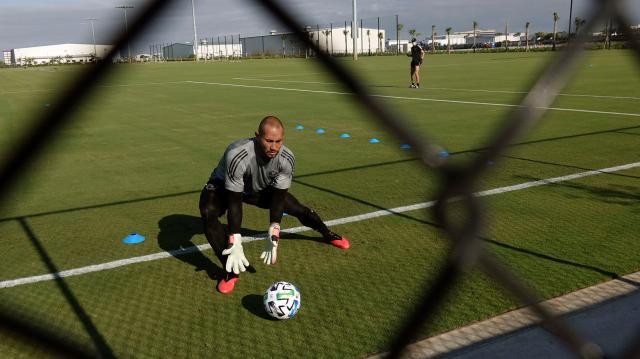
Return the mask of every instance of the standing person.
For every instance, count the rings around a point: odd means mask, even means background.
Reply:
[[[263,118],[254,137],[233,142],[228,146],[201,193],[199,204],[205,236],[227,272],[226,277],[220,279],[216,289],[222,293],[232,293],[240,272],[245,271],[250,264],[244,255],[240,231],[242,219],[242,202],[269,210],[270,223],[261,258],[266,265],[276,264],[280,232],[280,223],[284,212],[297,218],[302,224],[319,232],[325,242],[342,249],[348,249],[350,245],[348,239],[329,230],[316,212],[299,203],[297,199],[288,192],[295,168],[295,159],[290,149],[283,145],[284,129],[281,121],[275,115]],[[227,227],[223,226],[218,219],[227,211]]]
[[[411,66],[410,70],[411,82],[410,88],[420,88],[420,78],[419,74],[420,70],[420,65],[422,64],[424,56],[424,52],[422,48],[416,43],[416,39],[414,37],[411,41],[413,45],[410,54],[406,54],[411,57]]]

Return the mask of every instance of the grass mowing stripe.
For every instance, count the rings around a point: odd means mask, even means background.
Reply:
[[[184,249],[163,252],[104,263],[77,268],[60,272],[28,277],[19,278],[0,282],[0,289],[7,288],[56,279],[111,269],[132,264],[151,261],[159,259],[182,255],[193,252],[211,249],[209,243]],[[536,181],[532,181],[510,186],[502,187],[475,193],[476,196],[488,196],[566,181],[601,174],[610,173],[640,167],[640,162],[631,163],[602,169],[583,172]],[[361,221],[378,217],[411,211],[430,207],[434,205],[436,201],[430,201],[411,205],[398,207],[386,210],[381,210],[354,216],[347,217],[326,221],[326,225],[337,225]],[[300,226],[281,231],[285,233],[296,233],[311,230],[304,226]],[[254,237],[245,237],[245,242],[252,242],[266,237],[266,232]]]
[[[518,94],[527,94],[530,92],[521,91],[499,90],[477,89],[452,88],[442,87],[420,87],[424,90],[441,90],[450,91],[473,92],[495,93]],[[317,84],[332,85],[337,85],[340,83],[330,82],[311,81],[293,80],[282,80],[268,79],[254,78],[236,77],[232,80],[255,81],[271,82],[294,83]],[[640,97],[624,96],[599,95],[583,94],[574,94],[558,93],[557,96],[582,97],[613,99],[623,99],[640,100]]]
[[[223,86],[251,88],[266,89],[286,91],[317,93],[344,95],[352,95],[351,93],[345,92],[333,91],[315,90],[275,87],[267,86],[247,85],[224,83],[213,82],[193,81],[187,80],[184,82],[188,83]],[[508,107],[522,107],[521,105],[481,102],[469,101],[436,99],[430,98],[411,97],[371,94],[370,96],[375,97],[395,99],[425,101],[462,104],[487,106]],[[550,107],[535,107],[539,109],[574,112],[587,113],[627,116],[640,117],[640,113],[630,113],[603,111],[579,109]]]

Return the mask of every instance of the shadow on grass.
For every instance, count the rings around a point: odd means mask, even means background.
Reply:
[[[521,248],[502,242],[488,238],[480,237],[479,239],[483,241],[512,251],[521,253],[536,257],[541,259],[577,268],[589,270],[606,276],[612,279],[622,281],[640,288],[640,283],[622,277],[615,273],[598,267],[580,263],[561,258],[548,255],[543,253]],[[371,206],[380,209],[387,209],[383,207],[364,200],[360,199],[328,189],[295,180],[293,182],[306,186],[359,203]],[[395,213],[394,216],[398,216],[407,219],[439,229],[442,229],[442,226],[436,223],[403,213]],[[632,198],[628,198],[626,193],[618,195],[631,201],[635,197],[635,203],[640,202],[640,195],[634,194],[629,194]],[[600,195],[607,196],[611,194],[607,192]],[[529,180],[539,180],[534,178],[529,178]]]
[[[253,314],[263,319],[273,321],[277,321],[277,319],[273,318],[267,314],[264,308],[263,299],[261,295],[254,294],[250,294],[242,298],[242,303],[243,307]]]
[[[221,267],[217,265],[195,247],[197,246],[191,240],[196,235],[203,234],[203,230],[201,218],[183,214],[172,214],[162,218],[158,223],[160,230],[157,240],[160,248],[170,253],[176,258],[194,267],[195,271],[205,271],[211,279],[216,280],[225,275],[225,271]]]
[[[195,271],[205,271],[211,280],[217,280],[226,274],[225,270],[200,251],[192,241],[194,236],[203,234],[203,225],[200,217],[183,214],[172,214],[162,218],[158,223],[160,230],[157,238],[159,247],[164,250],[172,254],[176,258],[184,262],[193,266]],[[317,237],[302,235],[294,232],[294,234],[283,232],[282,239],[291,240],[307,240],[319,242],[323,242],[322,237]],[[258,236],[264,234],[264,232],[243,228],[240,232],[246,236]],[[256,273],[252,265],[246,270],[251,273]]]
[[[170,198],[174,197],[178,197],[200,193],[201,189],[165,194],[110,202],[48,211],[31,213],[20,216],[15,216],[0,218],[0,222],[16,220],[23,218],[31,218],[78,211],[115,206],[126,204]],[[296,179],[336,173],[343,173],[361,169],[393,165],[401,163],[417,161],[417,158],[403,158],[403,159],[364,165],[348,167],[325,171],[315,172],[295,176]],[[630,126],[605,130],[555,137],[544,138],[516,143],[509,146],[510,148],[525,145],[544,142],[556,141],[573,138],[618,132],[626,130],[638,129],[640,126]],[[454,155],[471,153],[488,150],[487,147],[450,152],[450,155]]]
[[[595,199],[605,203],[629,206],[637,206],[640,202],[640,192],[638,192],[639,185],[607,185],[613,188],[604,188],[604,186],[594,186],[581,183],[564,182],[549,183],[549,187],[562,187],[575,190],[575,193],[564,194],[568,198],[580,198]],[[516,176],[529,181],[536,181],[541,179],[538,178],[527,176]],[[580,191],[585,195],[579,195]]]

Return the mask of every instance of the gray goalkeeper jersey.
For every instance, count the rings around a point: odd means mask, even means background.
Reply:
[[[211,174],[210,179],[215,180],[223,180],[227,189],[234,192],[254,193],[262,190],[269,186],[279,189],[286,189],[290,187],[295,167],[295,159],[292,152],[283,144],[275,157],[266,161],[256,153],[256,138],[237,140],[228,146],[218,164]]]

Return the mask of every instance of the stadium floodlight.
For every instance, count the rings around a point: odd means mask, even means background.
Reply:
[[[97,62],[98,60],[97,50],[95,38],[94,23],[97,19],[93,18],[87,18],[89,19],[84,19],[88,21],[89,21],[91,26],[92,36],[94,48],[94,61]]]
[[[131,5],[119,5],[121,6],[117,6],[114,8],[119,8],[124,10],[125,26],[125,33],[128,33],[127,14],[126,16],[127,10],[127,9],[131,9],[135,7]],[[131,42],[127,41],[128,53],[128,62],[131,63],[131,56],[130,43]]]
[[[194,0],[191,0],[192,6],[193,29],[194,33],[194,36],[193,49],[196,63],[198,60],[198,43],[196,25],[195,13]]]
[[[358,35],[357,30],[357,22],[356,18],[357,18],[356,0],[352,0],[353,10],[352,32],[353,48],[353,59],[356,60],[358,59],[357,50],[357,39]]]

